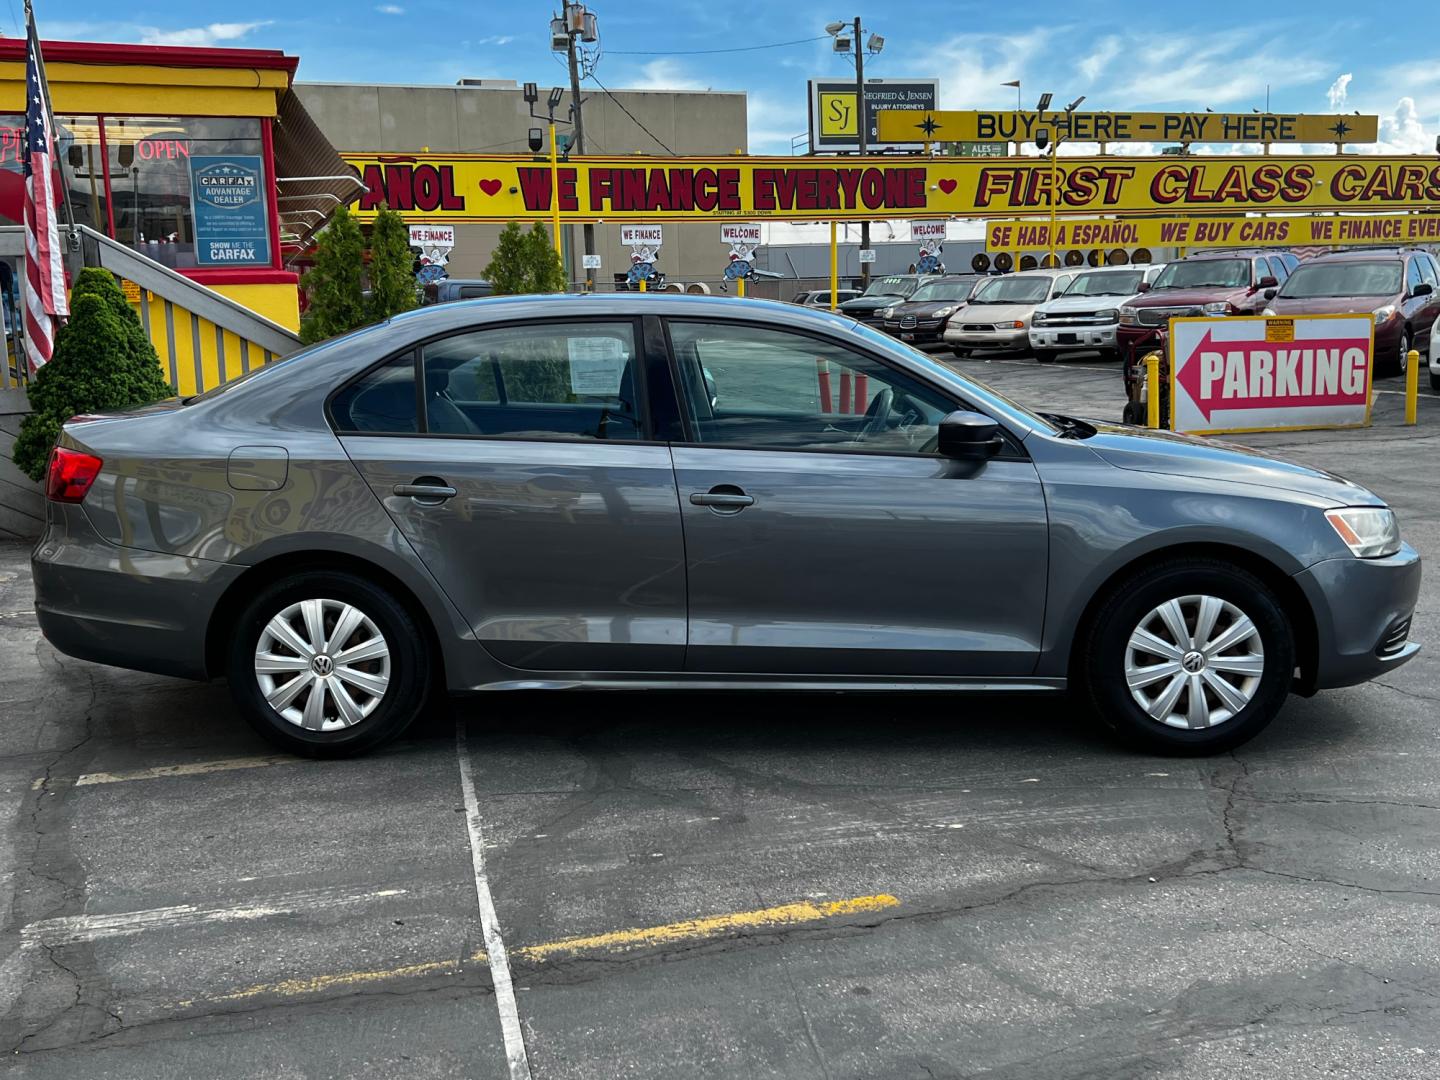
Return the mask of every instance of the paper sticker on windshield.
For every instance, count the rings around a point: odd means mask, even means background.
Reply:
[[[623,344],[617,337],[572,337],[568,339],[571,391],[578,396],[618,397],[627,357]]]

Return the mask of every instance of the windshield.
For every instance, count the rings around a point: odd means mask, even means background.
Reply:
[[[1249,284],[1250,274],[1250,262],[1244,259],[1206,259],[1171,263],[1161,272],[1153,283],[1152,290],[1212,287],[1242,287]]]
[[[960,374],[920,349],[899,341],[890,335],[863,324],[855,324],[854,332],[865,338],[871,346],[883,352],[902,352],[909,361],[920,366],[934,382],[953,389],[969,400],[967,405],[992,416],[1009,413],[1010,417],[1036,430],[1054,435],[1060,430],[1055,423],[1013,400],[982,381]]]
[[[957,300],[964,300],[968,298],[974,286],[974,278],[936,281],[921,287],[915,291],[909,299],[913,302]]]
[[[1080,275],[1061,295],[1070,296],[1130,295],[1135,293],[1143,277],[1143,271],[1108,271]]]
[[[893,295],[908,296],[916,289],[918,282],[913,278],[909,278],[902,276],[893,275],[885,277],[874,279],[863,294],[868,296],[885,295]]]
[[[1300,267],[1287,280],[1278,295],[1283,298],[1292,299],[1393,295],[1401,292],[1401,266],[1399,261],[1373,262],[1344,262],[1313,264]]]
[[[1010,304],[1039,303],[1046,299],[1052,279],[1048,276],[1026,277],[993,277],[981,285],[971,302],[981,304]]]

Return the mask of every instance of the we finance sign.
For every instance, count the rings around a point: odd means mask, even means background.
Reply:
[[[977,159],[889,157],[663,159],[626,157],[576,159],[555,170],[527,156],[395,155],[348,156],[367,188],[356,206],[362,219],[387,206],[413,221],[479,221],[544,220],[557,205],[562,221],[653,221],[721,218],[814,221],[904,218],[1049,216],[1053,207],[1066,215],[1143,213],[1212,214],[1258,211],[1413,210],[1440,205],[1440,161],[1415,157],[1330,157],[1063,158],[1057,163],[1035,158]]]
[[[1369,315],[1319,315],[1288,318],[1242,317],[1177,319],[1171,322],[1172,429],[1195,434],[1365,426],[1369,423],[1373,356],[1373,321]]]

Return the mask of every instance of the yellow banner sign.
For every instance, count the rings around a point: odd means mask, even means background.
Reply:
[[[925,112],[883,110],[876,112],[878,137],[881,142],[917,141],[974,142],[1034,142],[1037,131],[1045,131],[1052,142],[1059,135],[1070,141],[1103,142],[1256,143],[1296,144],[1301,143],[1374,143],[1378,137],[1378,116],[1344,115],[1102,112],[950,111],[940,110]]]
[[[923,157],[735,158],[700,159],[623,157],[574,159],[558,169],[554,192],[549,164],[527,156],[347,155],[369,189],[356,206],[363,219],[387,205],[411,221],[503,221],[548,218],[555,197],[563,221],[655,221],[729,217],[808,221],[941,217],[1008,217],[1050,214],[1052,163],[1042,158],[936,159]],[[1056,205],[1061,213],[1099,215],[1129,212],[1192,214],[1257,211],[1382,210],[1417,209],[1440,205],[1440,162],[1431,157],[1334,157],[1060,158],[1053,171]]]
[[[1055,249],[1194,247],[1268,247],[1396,244],[1403,245],[1440,243],[1440,215],[1321,216],[1253,218],[1179,218],[1056,220]],[[990,251],[1050,251],[1050,222],[1042,220],[990,221],[986,227],[986,249]]]

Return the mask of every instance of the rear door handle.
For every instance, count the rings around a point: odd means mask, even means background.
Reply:
[[[755,499],[747,494],[739,487],[732,485],[719,485],[707,492],[695,492],[688,497],[692,505],[709,507],[719,513],[733,513],[754,504]]]
[[[407,496],[429,505],[436,505],[458,494],[457,489],[436,478],[423,477],[413,483],[395,485],[393,491],[396,496]]]

